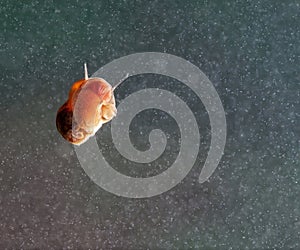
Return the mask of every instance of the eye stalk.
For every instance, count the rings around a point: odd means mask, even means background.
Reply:
[[[85,80],[88,80],[88,72],[87,65],[88,64],[84,63],[84,70]]]

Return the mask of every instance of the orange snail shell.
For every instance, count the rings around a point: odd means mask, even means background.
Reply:
[[[80,80],[74,83],[70,90],[68,99],[59,109],[57,113],[56,122],[57,129],[62,136],[68,141],[73,144],[79,145],[87,141],[89,137],[93,136],[102,125],[104,123],[108,122],[116,115],[115,98],[114,98],[112,86],[102,78],[89,78]]]

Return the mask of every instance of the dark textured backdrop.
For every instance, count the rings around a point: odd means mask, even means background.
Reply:
[[[300,162],[299,158],[300,138],[300,79],[299,75],[300,37],[300,4],[298,0],[276,1],[157,1],[30,1],[26,5],[23,1],[1,0],[0,5],[0,132],[1,140],[0,163],[0,248],[79,248],[168,249],[203,248],[233,249],[300,248]],[[133,53],[146,51],[166,52],[185,58],[199,67],[213,81],[225,108],[228,125],[228,137],[225,154],[217,170],[208,182],[199,185],[196,177],[201,171],[196,165],[183,182],[168,192],[156,197],[138,200],[121,198],[106,192],[97,186],[88,178],[79,164],[73,148],[60,137],[55,128],[56,111],[66,98],[68,89],[74,81],[82,77],[82,63],[87,60],[91,73],[114,59]],[[131,80],[139,86],[147,86],[147,78],[142,76]],[[110,130],[108,124],[98,136],[104,143]],[[119,93],[119,99],[131,88],[123,86]],[[138,118],[140,126],[147,128],[149,124]],[[203,123],[207,123],[207,117],[203,111]],[[130,170],[125,166],[120,171]],[[178,138],[174,136],[174,147]],[[182,89],[182,94],[189,90]]]

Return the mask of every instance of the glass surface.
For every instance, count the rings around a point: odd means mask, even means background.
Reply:
[[[299,75],[300,55],[300,4],[298,0],[276,1],[171,1],[31,1],[3,0],[0,7],[0,134],[2,140],[0,151],[0,248],[29,249],[71,248],[128,249],[300,249],[300,79]],[[192,110],[199,125],[201,141],[195,165],[184,179],[172,189],[157,196],[139,199],[120,197],[99,187],[89,178],[80,164],[73,146],[64,140],[56,130],[55,122],[57,109],[65,102],[72,83],[83,78],[83,63],[88,62],[90,75],[109,62],[130,54],[149,51],[169,53],[189,61],[203,71],[213,84],[220,97],[226,114],[227,138],[224,154],[216,170],[206,183],[199,184],[198,178],[206,158],[211,139],[209,118],[204,106],[192,90],[173,78],[154,74],[143,74],[130,77],[115,92],[117,106],[129,94],[148,88],[160,88],[171,91],[180,97]],[[111,123],[104,124],[95,136],[103,155],[115,170],[132,177],[149,177],[165,171],[174,162],[179,151],[180,138],[179,127],[171,116],[157,108],[139,113],[130,124],[130,139],[135,148],[144,151],[150,148],[148,137],[152,129],[162,129],[167,139],[167,147],[158,160],[150,163],[134,163],[121,156],[112,143]]]

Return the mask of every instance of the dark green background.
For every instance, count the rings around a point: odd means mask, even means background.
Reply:
[[[275,1],[69,1],[0,1],[0,135],[2,140],[0,155],[0,248],[73,248],[170,249],[210,248],[225,249],[243,249],[300,248],[300,162],[299,158],[300,138],[300,78],[299,74],[300,38],[300,5],[299,0]],[[200,185],[197,180],[202,164],[196,165],[184,181],[168,192],[156,197],[136,200],[117,197],[99,188],[86,176],[77,159],[73,147],[64,141],[57,132],[55,126],[56,111],[65,100],[70,86],[76,80],[83,77],[82,63],[87,61],[91,73],[112,60],[133,53],[146,51],[165,52],[179,56],[195,64],[210,78],[219,94],[226,112],[228,127],[228,138],[224,156],[218,168],[208,182]],[[109,128],[108,124],[101,133],[105,135]],[[144,81],[141,77],[135,80],[137,84]],[[126,95],[126,87],[121,90]],[[147,128],[148,124],[140,124]]]

